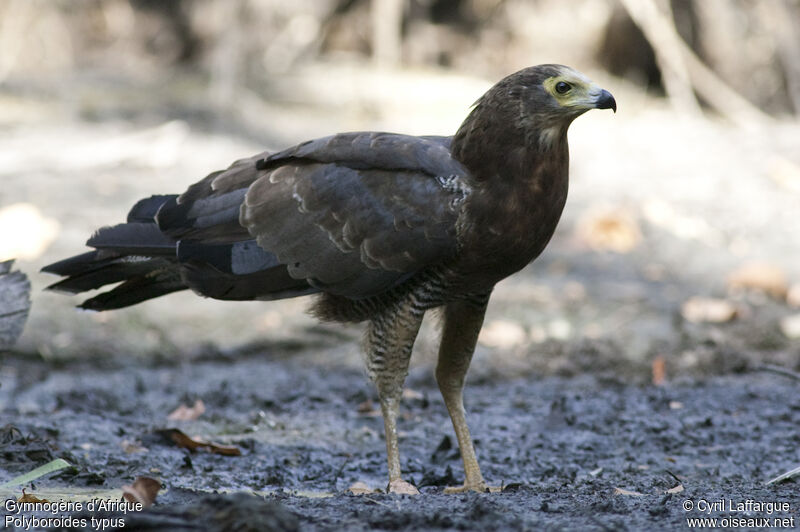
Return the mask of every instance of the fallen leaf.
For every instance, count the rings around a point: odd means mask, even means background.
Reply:
[[[183,404],[178,407],[168,415],[167,419],[172,420],[189,421],[198,419],[205,411],[204,403],[199,399],[197,399],[192,407],[189,407]]]
[[[122,485],[123,498],[130,503],[140,503],[145,508],[150,507],[155,501],[157,494],[161,488],[161,482],[150,477],[141,476],[136,478],[132,485]]]
[[[642,208],[643,217],[650,223],[671,233],[678,238],[686,240],[696,240],[710,244],[722,242],[722,234],[701,217],[685,215],[665,201],[652,199],[645,202]]]
[[[653,360],[651,365],[652,369],[652,384],[655,386],[661,386],[665,384],[666,378],[666,372],[665,359],[663,355],[657,355]]]
[[[353,495],[363,495],[375,493],[375,491],[370,489],[365,482],[358,481],[351,485],[348,489]]]
[[[380,415],[380,411],[376,407],[374,403],[371,399],[368,399],[358,404],[357,408],[357,412],[361,415],[371,417],[375,417]]]
[[[21,485],[25,485],[43,476],[68,467],[71,467],[71,464],[60,458],[52,461],[42,466],[36,468],[28,473],[21,475],[10,480],[1,485],[0,488],[16,486]],[[11,427],[12,430],[17,430],[16,427]]]
[[[686,301],[682,306],[681,311],[683,318],[690,322],[697,323],[709,322],[710,323],[722,323],[730,321],[736,317],[738,312],[737,307],[729,301],[724,299],[695,296]]]
[[[404,388],[402,392],[402,398],[406,400],[419,400],[424,399],[424,395],[418,391],[408,388]]]
[[[682,484],[679,484],[669,489],[664,492],[666,494],[674,494],[679,493],[684,491],[684,488]]]
[[[786,316],[780,320],[780,328],[782,333],[789,339],[800,339],[800,314],[794,314],[792,315]]]
[[[228,456],[237,456],[241,455],[240,449],[235,446],[216,444],[197,437],[190,437],[177,428],[158,431],[161,435],[167,438],[178,446],[184,448],[194,451],[202,449],[212,453]]]
[[[18,498],[16,502],[21,503],[49,503],[50,501],[46,499],[40,499],[34,495],[26,493],[24,488],[22,489],[23,495]]]
[[[503,320],[495,320],[488,323],[480,332],[478,340],[482,345],[493,348],[510,348],[524,343],[527,339],[527,335],[524,328],[517,323]]]
[[[785,272],[779,267],[773,264],[761,262],[754,262],[742,266],[730,274],[727,279],[728,290],[734,293],[753,290],[762,292],[775,298],[782,299],[785,297],[788,291],[788,282]]]
[[[137,453],[148,452],[148,449],[138,442],[125,439],[120,442],[120,444],[123,450],[126,454],[133,454]]]
[[[639,492],[633,491],[632,491],[617,487],[615,487],[614,490],[614,495],[635,496],[642,496],[645,495]]]
[[[766,485],[770,485],[776,483],[782,482],[797,476],[800,475],[800,467],[797,467],[782,474],[766,482]]]
[[[596,251],[611,251],[619,253],[628,253],[639,244],[642,238],[641,230],[634,216],[624,209],[600,208],[602,209],[591,209],[582,215],[577,224],[577,235],[579,239]]]

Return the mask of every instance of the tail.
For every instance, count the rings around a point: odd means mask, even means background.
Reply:
[[[79,307],[96,311],[122,308],[156,297],[189,288],[182,280],[176,258],[177,242],[162,234],[155,222],[155,214],[164,203],[178,196],[172,195],[160,195],[141,200],[130,210],[127,223],[100,229],[86,243],[95,250],[45,266],[41,271],[67,277],[46,289],[73,294],[100,288],[106,285],[121,282],[118,286],[83,302]]]
[[[121,284],[83,302],[79,307],[97,311],[119,309],[174,292],[189,289],[203,296],[227,300],[269,300],[299,296],[319,291],[305,281],[292,278],[283,264],[272,254],[259,247],[254,240],[216,243],[175,239],[164,234],[155,219],[162,206],[174,207],[177,195],[159,195],[141,200],[130,211],[126,223],[100,229],[86,243],[96,249],[46,266],[41,271],[66,277],[46,289],[74,294],[96,289],[115,283]]]

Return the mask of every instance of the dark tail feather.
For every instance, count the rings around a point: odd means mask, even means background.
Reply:
[[[91,251],[78,255],[44,266],[41,270],[42,272],[65,276],[75,275],[85,272],[89,267],[96,269],[115,260],[116,256],[102,260],[98,251]]]
[[[115,283],[121,284],[84,302],[81,308],[99,311],[122,308],[169,293],[189,288],[204,296],[226,300],[267,300],[296,297],[320,291],[305,280],[292,278],[284,264],[273,254],[259,247],[255,240],[237,238],[250,235],[238,223],[238,208],[245,190],[238,190],[228,194],[202,199],[206,215],[189,221],[189,205],[177,205],[175,195],[152,196],[136,203],[130,211],[126,223],[100,229],[86,243],[95,250],[45,266],[42,271],[67,277],[47,289],[76,293],[97,289]],[[187,223],[196,223],[199,229],[207,229],[212,238],[213,228],[225,234],[226,242],[193,241],[189,233],[179,232],[181,240],[175,240],[161,231],[169,232],[170,224],[183,227]]]
[[[174,201],[179,195],[172,194],[170,195],[156,195],[140,200],[133,206],[128,214],[127,219],[127,223],[154,223],[156,214],[163,204],[169,201]]]
[[[171,267],[170,263],[162,259],[149,259],[133,260],[124,257],[100,261],[97,265],[87,264],[85,270],[69,274],[68,278],[46,287],[50,290],[75,294],[99,288],[103,286],[124,281],[134,277],[146,275],[152,271]]]
[[[176,254],[177,243],[160,232],[151,217],[149,222],[133,222],[100,229],[86,243],[98,249],[66,259],[44,267],[43,271],[67,277],[47,288],[51,290],[78,293],[100,288],[107,285],[122,282],[122,284],[107,292],[98,295],[84,302],[80,307],[93,310],[107,310],[120,308],[162,295],[187,288],[181,280]],[[167,199],[153,196],[136,204],[129,215],[129,219],[146,219],[146,215]]]
[[[87,241],[87,245],[100,250],[109,249],[118,254],[139,255],[175,255],[176,242],[162,233],[154,223],[143,223],[138,222],[121,224],[114,226],[101,228]]]
[[[97,311],[112,310],[129,306],[164,295],[187,288],[181,279],[177,269],[157,270],[146,275],[142,275],[129,279],[120,285],[109,291],[100,294],[82,303],[79,307],[85,309]]]

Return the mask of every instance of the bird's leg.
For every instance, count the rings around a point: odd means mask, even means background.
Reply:
[[[477,460],[471,436],[466,422],[463,404],[463,389],[465,379],[483,321],[489,294],[484,297],[468,300],[455,301],[447,304],[444,310],[442,337],[436,371],[436,379],[453,424],[465,470],[465,481],[462,487],[446,488],[445,493],[455,493],[469,490],[484,492],[488,489],[482,476]]]
[[[419,494],[418,490],[412,485],[402,479],[401,474],[397,430],[397,418],[402,392],[403,383],[408,372],[408,367],[414,341],[415,341],[424,312],[408,302],[371,320],[367,332],[365,346],[367,372],[377,389],[384,421],[389,478],[388,492],[392,493]]]

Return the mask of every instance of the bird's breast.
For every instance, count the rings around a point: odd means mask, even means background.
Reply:
[[[544,249],[555,231],[567,198],[568,178],[566,169],[500,186],[485,186],[472,192],[465,206],[463,230],[461,236],[461,265],[465,274],[473,275],[496,282],[520,270],[537,257]]]

